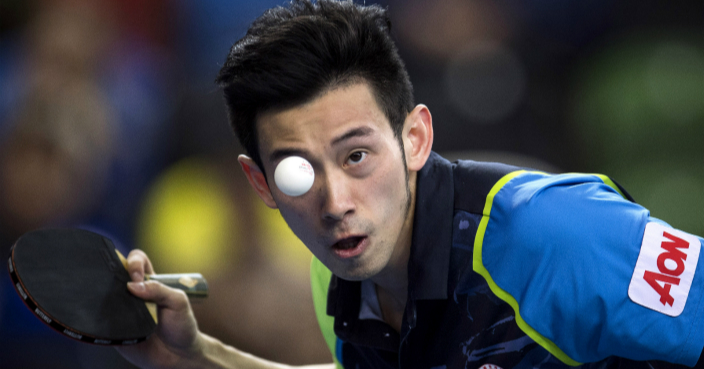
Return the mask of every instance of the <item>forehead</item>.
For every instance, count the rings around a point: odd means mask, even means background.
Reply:
[[[389,122],[379,106],[370,87],[365,83],[357,83],[334,89],[307,103],[289,109],[261,114],[257,119],[257,127],[261,158],[266,162],[268,154],[275,150],[285,148],[304,148],[308,149],[321,148],[329,144],[334,137],[356,127],[368,126],[379,133],[392,133]]]

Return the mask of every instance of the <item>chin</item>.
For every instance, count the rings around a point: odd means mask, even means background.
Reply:
[[[379,273],[381,268],[374,268],[368,265],[360,265],[355,267],[345,266],[340,266],[339,273],[334,273],[337,277],[350,281],[362,281],[370,278],[374,276]]]

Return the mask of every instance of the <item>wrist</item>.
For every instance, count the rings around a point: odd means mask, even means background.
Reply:
[[[193,345],[187,354],[186,354],[182,363],[179,367],[184,369],[207,368],[229,368],[223,365],[221,358],[222,356],[222,352],[225,348],[224,344],[216,339],[205,334],[199,331]]]

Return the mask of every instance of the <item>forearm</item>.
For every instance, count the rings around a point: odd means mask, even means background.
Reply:
[[[177,368],[182,369],[208,368],[219,369],[231,368],[236,369],[276,369],[293,368],[288,365],[272,362],[243,352],[227,345],[216,339],[198,331],[196,320],[187,297],[183,291],[173,289],[156,281],[143,281],[145,274],[153,274],[153,269],[147,256],[141,250],[133,250],[128,256],[128,270],[133,279],[127,286],[130,292],[143,300],[157,303],[159,307],[159,323],[155,332],[148,340],[137,345],[119,346],[115,348],[129,361],[140,368],[151,369]],[[306,366],[305,369],[334,369],[334,364]]]
[[[194,368],[243,369],[276,369],[293,368],[292,366],[284,364],[272,362],[241,351],[226,345],[220,341],[202,333],[200,338],[203,356],[188,366]],[[335,369],[335,364],[326,364],[297,367],[303,369]]]

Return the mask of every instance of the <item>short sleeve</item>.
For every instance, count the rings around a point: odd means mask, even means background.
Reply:
[[[519,325],[529,336],[567,364],[576,365],[615,356],[636,360],[659,360],[693,366],[697,361],[704,345],[704,323],[700,318],[704,313],[701,301],[704,278],[703,263],[697,263],[702,239],[674,229],[665,223],[652,217],[647,209],[624,198],[620,190],[605,176],[578,174],[551,175],[522,171],[509,174],[495,185],[488,197],[475,243],[474,269],[486,279],[494,293],[514,308]]]

